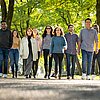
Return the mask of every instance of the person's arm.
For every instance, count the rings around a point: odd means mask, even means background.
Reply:
[[[82,39],[82,30],[81,30],[78,40],[77,44],[78,46],[78,54],[80,54],[81,45]]]
[[[98,38],[97,31],[95,31],[95,38],[96,48],[95,52],[98,53]]]
[[[98,42],[96,42],[96,50],[95,51],[97,55],[98,52]]]
[[[53,37],[51,41],[50,52],[50,57],[52,54],[54,44]]]
[[[67,50],[67,42],[64,36],[64,50]]]
[[[9,31],[9,48],[11,48],[13,43],[13,36],[10,30]]]

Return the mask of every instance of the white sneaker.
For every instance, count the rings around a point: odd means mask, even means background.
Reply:
[[[3,77],[6,78],[7,78],[7,74],[3,74]]]
[[[2,73],[0,73],[0,77],[2,77]]]
[[[86,74],[84,73],[82,73],[82,75],[81,79],[84,80],[86,79]]]
[[[92,80],[94,80],[96,76],[97,75],[92,75]]]
[[[90,75],[87,75],[86,80],[90,80]]]

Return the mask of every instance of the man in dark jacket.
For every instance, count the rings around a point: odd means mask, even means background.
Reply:
[[[11,31],[8,29],[7,30],[7,26],[6,21],[1,21],[1,25],[0,34],[0,77],[2,77],[2,74],[4,78],[7,78],[7,73],[8,63],[8,59],[9,49],[11,48],[13,40]],[[2,72],[2,67],[4,64],[4,75]]]

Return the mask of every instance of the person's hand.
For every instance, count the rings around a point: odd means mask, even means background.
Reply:
[[[77,53],[79,56],[80,54],[80,50],[78,48]]]
[[[22,58],[22,55],[19,56]]]
[[[49,54],[49,57],[53,56],[51,55],[53,54]]]
[[[98,52],[98,48],[96,48],[95,52],[97,55]]]

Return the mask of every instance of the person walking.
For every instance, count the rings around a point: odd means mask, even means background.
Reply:
[[[53,56],[55,63],[55,78],[57,78],[58,69],[59,69],[59,73],[58,78],[61,79],[61,74],[62,66],[62,62],[64,54],[64,50],[68,49],[67,48],[67,43],[63,35],[64,35],[63,31],[61,27],[56,27],[54,30],[54,37],[52,38],[50,52],[50,56],[54,55]]]
[[[35,27],[33,30],[33,37],[36,39],[38,47],[38,59],[35,61],[33,61],[32,70],[33,68],[33,77],[36,78],[37,71],[38,69],[38,65],[40,57],[40,53],[42,44],[42,41],[38,33],[38,31]]]
[[[24,74],[26,77],[27,78],[31,78],[31,74],[32,64],[34,60],[35,62],[38,58],[38,50],[37,43],[35,38],[33,38],[33,33],[31,28],[28,28],[26,31],[26,36],[22,38],[20,48],[20,56],[22,57],[23,61],[23,67],[25,68],[24,73]]]
[[[96,59],[98,64],[99,70],[99,76],[100,74],[100,38],[99,27],[96,23],[95,25],[94,23],[93,28],[94,29],[96,30],[98,34],[97,33],[98,37],[98,52],[96,54],[96,43],[94,41],[94,50],[92,64],[92,71],[91,69],[92,79],[96,78],[95,77],[95,73],[96,61]]]
[[[89,18],[88,17],[85,21],[85,24],[86,28],[82,29],[80,33],[79,40],[80,38],[80,43],[82,55],[82,79],[85,79],[90,80],[91,69],[92,65],[93,52],[94,44],[94,40],[96,43],[96,50],[95,50],[97,53],[98,49],[98,42],[97,31],[96,30],[91,28],[91,26],[92,20]],[[87,71],[86,73],[86,69],[87,67]]]
[[[67,43],[67,49],[65,53],[66,54],[66,58],[67,64],[66,63],[67,73],[67,79],[71,79],[70,78],[71,75],[72,79],[74,79],[75,65],[77,53],[76,44],[78,45],[78,49],[79,47],[79,40],[78,35],[74,33],[74,27],[71,23],[69,26],[68,24],[68,30],[69,32],[65,34],[65,36]],[[70,65],[72,65],[72,69],[70,74],[70,72]]]
[[[12,37],[12,34],[11,31],[7,27],[6,21],[1,21],[1,29],[0,29],[0,77],[2,77],[2,74],[4,78],[7,78],[7,69],[8,69],[8,55],[9,55],[9,51],[12,46],[12,43],[13,43],[13,37]],[[2,72],[3,65],[4,65],[4,73]],[[3,63],[4,63],[4,64]]]
[[[10,60],[10,64],[12,71],[12,78],[14,78],[14,71],[15,73],[15,77],[17,78],[18,64],[19,58],[19,54],[20,40],[19,35],[17,31],[15,29],[12,33],[13,37],[13,43],[9,53]],[[16,67],[16,71],[13,70],[15,69]],[[14,67],[15,65],[15,68]]]
[[[52,65],[52,55],[51,57],[49,56],[50,50],[51,41],[53,36],[52,31],[53,33],[53,30],[51,26],[46,26],[46,27],[42,36],[42,44],[41,53],[43,51],[44,62],[44,66],[45,72],[44,78],[47,78],[47,75],[49,80],[50,76]],[[48,72],[48,68],[49,70],[49,75]],[[49,67],[48,65],[49,62]],[[49,58],[49,59],[48,60],[48,58]]]

